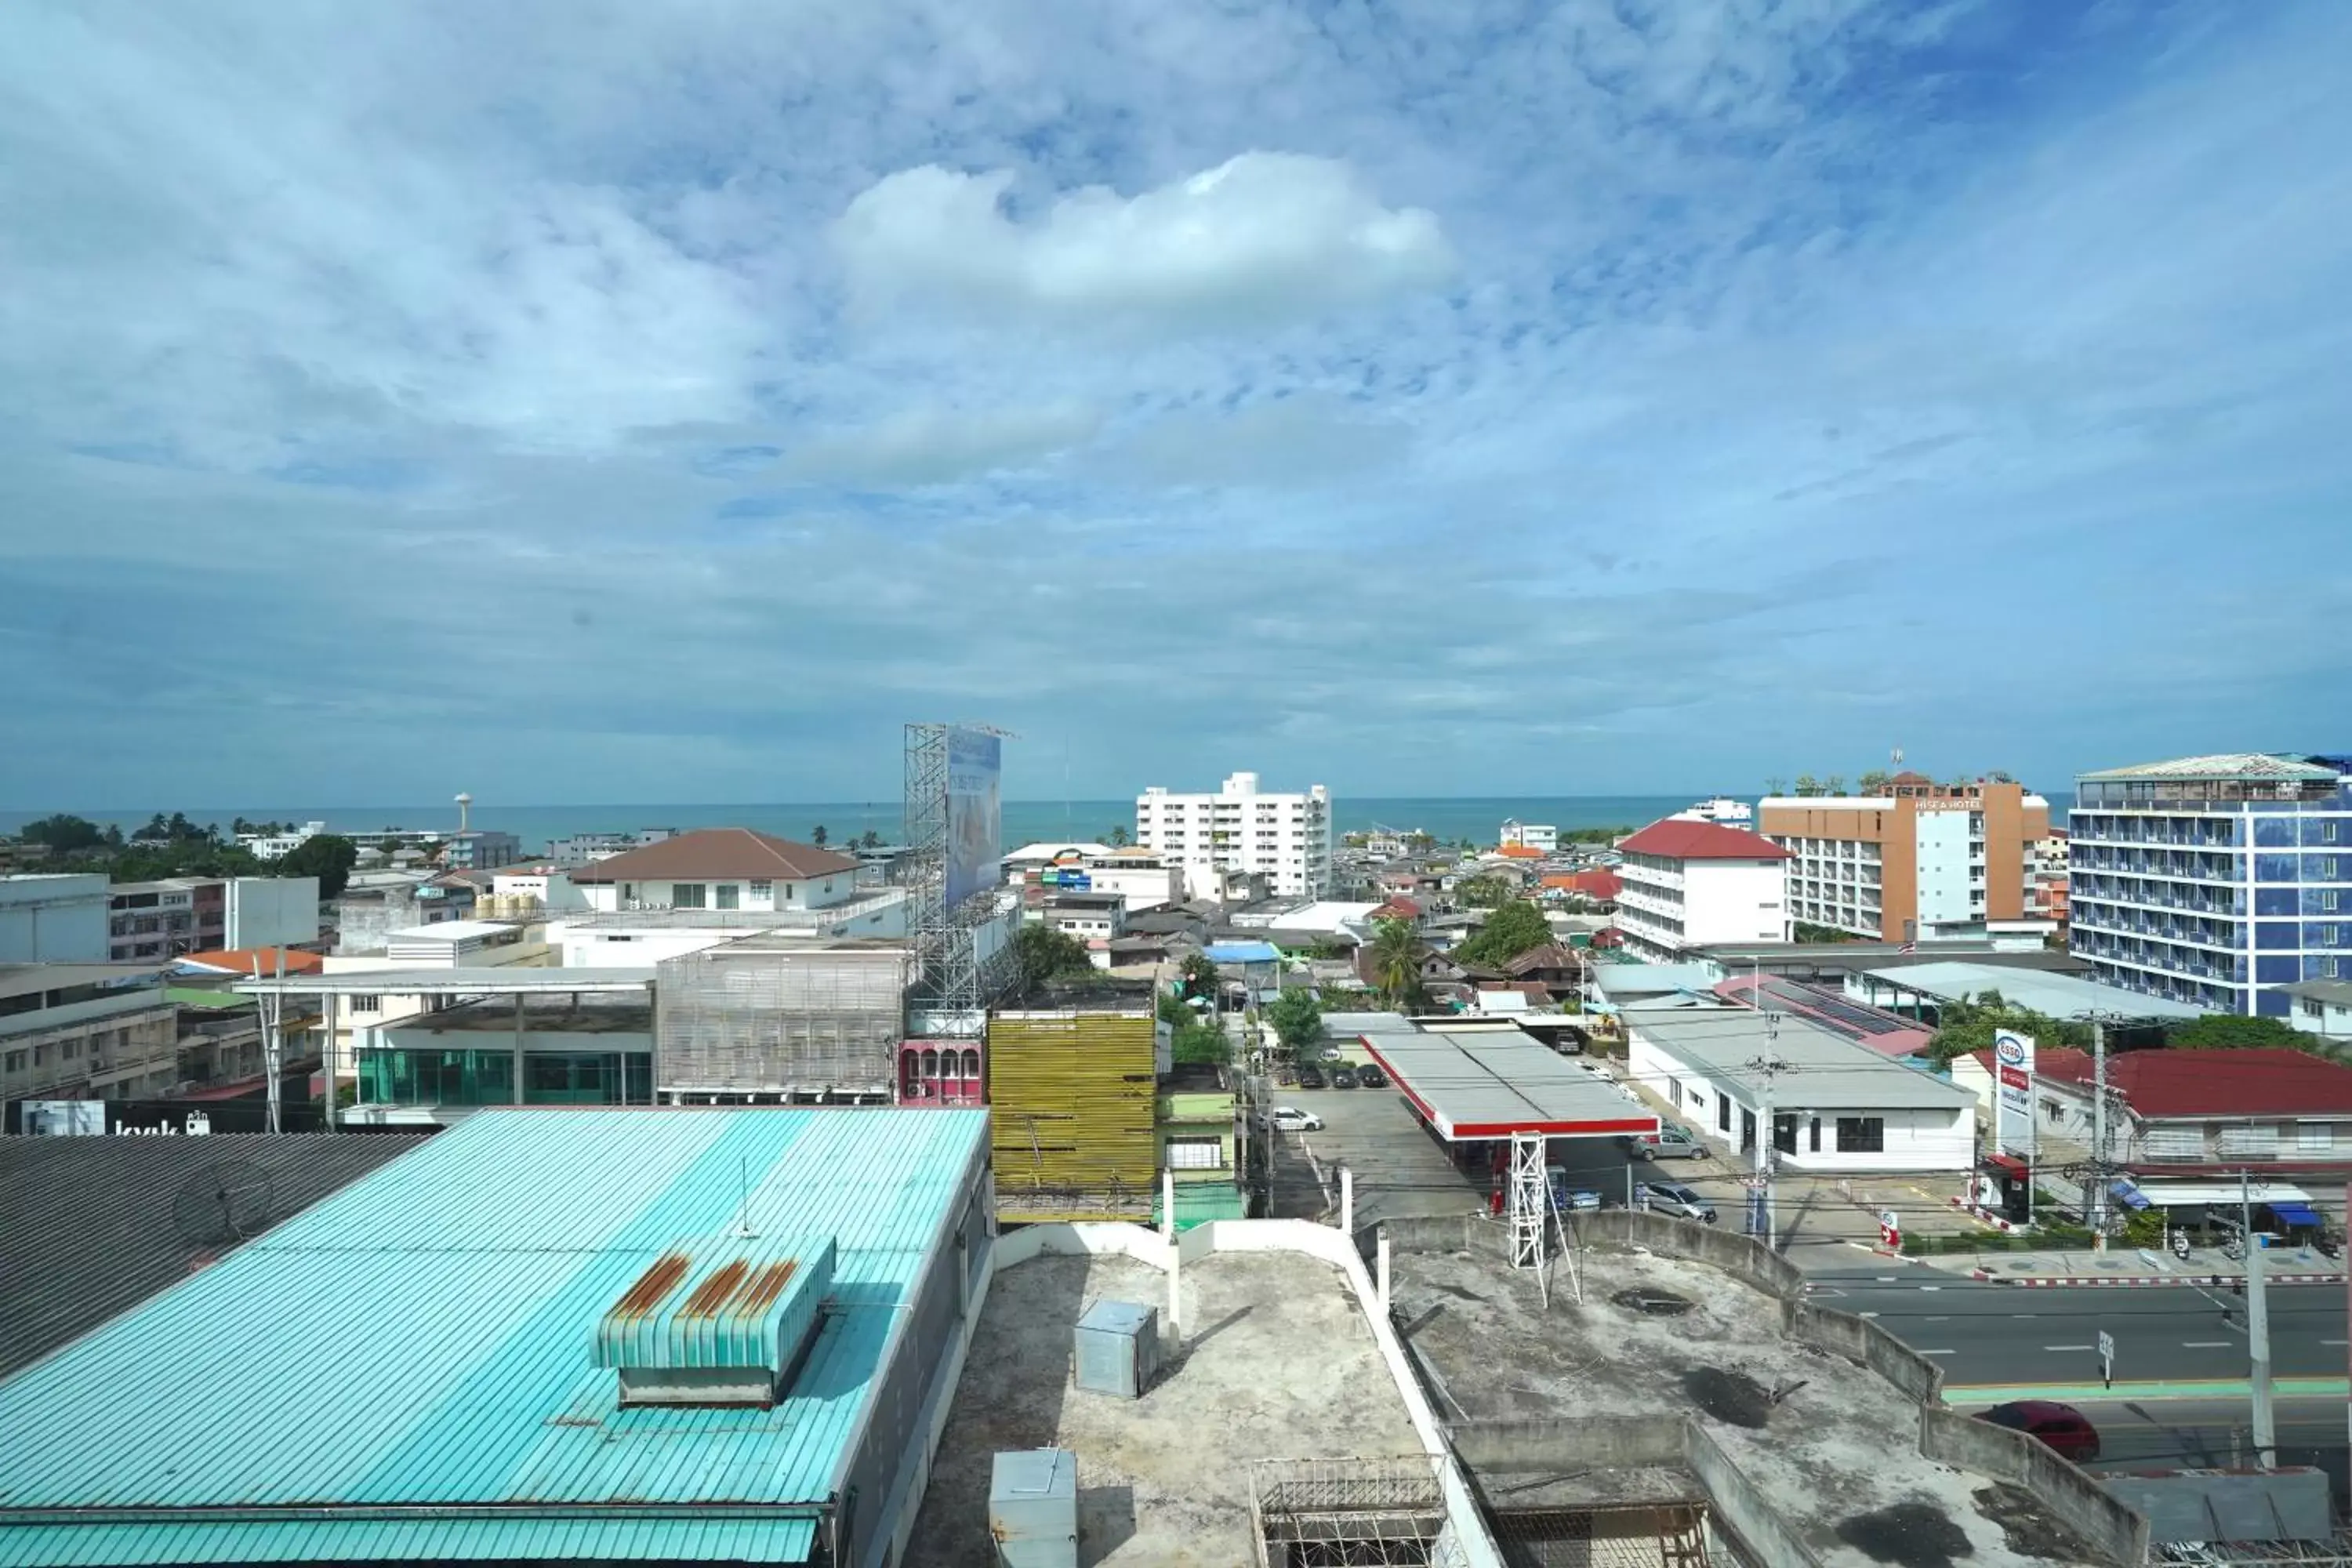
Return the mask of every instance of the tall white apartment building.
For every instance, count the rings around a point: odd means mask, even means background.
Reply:
[[[1759,834],[1706,821],[1670,818],[1652,825],[1621,842],[1620,889],[1615,923],[1631,951],[1648,961],[1673,962],[1695,948],[1718,943],[1788,941],[1791,932],[1786,889],[1790,853]]]
[[[1137,798],[1137,844],[1181,864],[1186,887],[1196,893],[1213,893],[1228,873],[1262,873],[1278,897],[1322,897],[1330,890],[1333,837],[1331,801],[1328,787],[1317,784],[1304,794],[1262,793],[1256,773],[1237,773],[1227,777],[1215,794],[1180,794],[1152,785]]]

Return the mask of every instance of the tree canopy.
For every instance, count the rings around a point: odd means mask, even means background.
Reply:
[[[1376,920],[1370,947],[1370,980],[1391,1007],[1408,1007],[1417,1003],[1421,995],[1420,962],[1423,946],[1412,922],[1402,919]]]
[[[1491,968],[1499,967],[1519,954],[1553,941],[1551,931],[1535,905],[1523,900],[1504,903],[1495,909],[1478,931],[1454,950],[1454,958],[1465,964]]]
[[[1929,1054],[1940,1064],[1975,1051],[1990,1049],[1996,1030],[2007,1029],[2031,1037],[2039,1047],[2063,1047],[2087,1049],[2092,1044],[2090,1026],[2084,1023],[2054,1018],[2005,1001],[1997,990],[1990,990],[1977,996],[1941,1005],[1940,1023],[1930,1042]]]
[[[359,849],[354,840],[340,835],[316,834],[306,839],[274,863],[275,874],[285,877],[316,876],[321,899],[337,897],[347,886]]]
[[[1015,966],[1024,989],[1061,976],[1093,973],[1093,966],[1084,943],[1064,932],[1038,923],[1024,923],[1014,937]]]
[[[2311,1051],[2320,1049],[2319,1040],[2275,1016],[2210,1014],[2166,1027],[2165,1039],[2168,1048],[2185,1049],[2286,1048]]]
[[[58,814],[26,824],[16,836],[24,842],[45,845],[55,854],[67,855],[103,847],[109,843],[106,832],[94,823],[75,816]]]
[[[1466,908],[1494,908],[1510,900],[1516,890],[1514,883],[1501,876],[1484,874],[1465,879],[1455,884],[1454,894]]]
[[[1275,1030],[1284,1048],[1296,1055],[1313,1047],[1325,1037],[1321,1010],[1314,996],[1305,990],[1284,990],[1265,1009],[1265,1020]]]

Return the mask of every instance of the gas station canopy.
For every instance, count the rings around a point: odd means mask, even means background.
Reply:
[[[1627,1097],[1610,1081],[1551,1050],[1516,1027],[1419,1028],[1399,1018],[1397,1027],[1368,1030],[1358,1036],[1364,1048],[1438,1134],[1449,1142],[1496,1140],[1522,1134],[1555,1137],[1655,1134],[1661,1119]]]

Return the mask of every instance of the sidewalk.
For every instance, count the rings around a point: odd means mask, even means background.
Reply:
[[[1964,1252],[1921,1257],[1910,1260],[1986,1282],[2029,1287],[2115,1287],[2201,1286],[2224,1289],[2242,1282],[2245,1268],[2208,1248],[2194,1253],[2187,1262],[2149,1250],[2119,1248],[2102,1254],[2087,1250],[2053,1249],[2044,1251]],[[2345,1267],[2309,1249],[2273,1251],[2265,1257],[2264,1279],[2268,1286],[2345,1284]]]

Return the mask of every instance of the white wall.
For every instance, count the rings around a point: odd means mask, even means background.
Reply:
[[[225,910],[224,947],[230,950],[315,943],[320,935],[320,893],[317,877],[282,878],[226,878],[224,892]]]
[[[584,927],[552,920],[547,926],[547,942],[561,953],[562,967],[620,967],[646,966],[731,942],[750,933],[748,927],[639,928]]]
[[[1804,1104],[1801,1075],[1791,1075],[1775,1094],[1776,1113],[1797,1116],[1797,1152],[1778,1156],[1780,1169],[1816,1173],[1967,1170],[1974,1160],[1974,1107],[1966,1103],[1944,1108],[1813,1108]],[[1760,1136],[1769,1137],[1758,1090],[1741,1079],[1712,1075],[1689,1066],[1635,1030],[1629,1040],[1628,1070],[1636,1081],[1668,1103],[1671,1118],[1689,1125],[1710,1148],[1743,1165],[1748,1157],[1738,1153],[1743,1111],[1756,1112]],[[1883,1123],[1883,1150],[1849,1152],[1837,1148],[1836,1123],[1839,1117],[1877,1117]],[[1822,1121],[1822,1150],[1811,1150],[1810,1122],[1816,1114]],[[1729,1128],[1723,1128],[1722,1107],[1730,1105]],[[1916,1070],[1889,1063],[1890,1070],[1910,1073]]]
[[[1790,940],[1790,928],[1786,894],[1786,862],[1780,861],[1692,860],[1684,864],[1684,947],[1728,942]]]
[[[847,900],[856,892],[856,872],[847,870],[811,880],[736,878],[708,879],[694,884],[703,889],[702,902],[698,908],[719,910],[721,888],[733,888],[739,910],[757,911],[822,909]],[[628,909],[666,909],[677,907],[674,891],[685,879],[583,884],[583,889],[589,908],[606,911]]]
[[[39,874],[0,877],[0,963],[104,963],[110,960],[109,911],[109,879],[102,874]]]
[[[1969,812],[1962,810],[1921,810],[1916,814],[1917,890],[1917,917],[1922,922],[1967,921],[1971,918],[1969,838]],[[1981,906],[1974,911],[1980,917]]]

